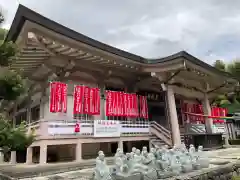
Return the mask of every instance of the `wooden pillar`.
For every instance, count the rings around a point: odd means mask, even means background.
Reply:
[[[17,162],[17,157],[16,159],[17,154],[16,156],[16,151],[11,151],[10,160],[10,164],[16,164]]]
[[[41,164],[42,165],[47,163],[47,145],[44,143],[40,145],[40,151],[39,164]]]
[[[82,160],[82,143],[78,140],[78,141],[76,145],[76,161],[79,162]]]
[[[181,139],[179,126],[177,112],[175,98],[174,91],[172,87],[173,86],[168,86],[167,89],[167,95],[168,107],[169,115],[171,126],[172,135],[173,145],[180,145],[181,143]]]
[[[100,89],[100,118],[101,120],[105,120],[106,119],[105,112],[105,101],[106,103],[105,98],[106,100],[105,93],[105,85],[102,83],[101,82]]]
[[[210,116],[211,116],[211,108],[207,93],[205,93],[204,96],[203,102],[203,106],[204,114]],[[211,134],[212,132],[213,134],[212,126],[213,128],[213,122],[212,118],[205,118],[205,122],[206,132]]]
[[[29,147],[27,148],[26,159],[26,164],[32,164],[33,162],[33,154],[32,150],[33,152],[33,147]]]

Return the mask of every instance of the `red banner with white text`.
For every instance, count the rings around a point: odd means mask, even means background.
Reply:
[[[94,88],[94,95],[95,93],[94,100],[94,115],[100,115],[100,89],[98,88]]]
[[[100,92],[99,88],[90,88],[90,92],[89,96],[90,94],[89,103],[90,103],[89,107],[90,109],[89,114],[94,115],[99,115],[100,113]]]
[[[86,114],[91,114],[90,111],[90,88],[86,86],[85,88],[84,95],[84,100],[83,113]]]
[[[131,94],[122,92],[112,91],[106,91],[106,116],[114,116],[127,117],[131,117],[135,118],[139,117],[138,96],[135,94]],[[146,107],[144,108],[147,108],[147,104]]]
[[[185,120],[189,119],[191,123],[204,123],[206,118],[206,117],[199,115],[204,115],[203,106],[200,104],[183,103],[182,106],[182,108],[183,116]],[[227,113],[225,108],[217,107],[211,107],[211,116],[214,117],[222,117],[226,116]],[[223,123],[226,122],[222,119],[219,119],[215,118],[213,120],[214,125],[216,123]]]
[[[148,112],[147,97],[145,96],[139,96],[139,115],[141,118],[148,119]]]
[[[112,116],[113,114],[113,91],[106,91],[106,105],[105,103],[106,107],[105,110],[106,108],[106,116]]]
[[[85,86],[76,85],[74,88],[74,102],[73,113],[76,114],[83,114],[83,99],[84,101],[83,97],[84,99]]]
[[[59,112],[67,113],[67,84],[59,82],[51,82],[50,85],[50,99],[49,104],[50,112],[54,113]]]
[[[63,113],[67,113],[67,84],[62,83],[62,94],[61,98],[62,104],[62,111]]]
[[[50,112],[55,113],[56,111],[56,104],[55,99],[56,87],[56,83],[55,82],[51,82],[50,85],[50,93],[49,104]]]

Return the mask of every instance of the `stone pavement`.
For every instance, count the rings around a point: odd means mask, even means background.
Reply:
[[[88,160],[81,163],[75,162],[62,163],[52,164],[40,165],[36,164],[30,165],[22,164],[14,165],[4,164],[0,165],[0,172],[7,174],[10,176],[15,175],[15,178],[19,173],[19,177],[26,177],[25,174],[36,176],[38,177],[33,178],[21,178],[27,180],[33,179],[31,180],[56,179],[88,179],[87,177],[91,175],[93,171],[92,167],[94,166],[95,160]],[[237,147],[231,147],[229,148],[216,150],[207,152],[208,157],[211,159],[211,166],[209,167],[217,167],[217,166],[226,164],[231,162],[233,163],[240,159],[240,148],[239,146]],[[112,158],[108,158],[108,163],[112,164]],[[46,172],[44,171],[49,170]]]

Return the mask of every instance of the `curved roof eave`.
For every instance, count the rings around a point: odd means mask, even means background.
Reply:
[[[8,35],[7,33],[6,41],[11,41],[15,42],[18,36],[25,21],[27,20],[37,24],[53,31],[57,33],[65,36],[88,45],[119,56],[138,62],[143,63],[147,62],[146,61],[143,57],[135,55],[130,53],[113,47],[106,44],[93,39],[75,31],[64,26],[54,21],[49,19],[30,9],[20,4],[17,11],[10,29]]]
[[[108,52],[131,60],[139,63],[146,64],[156,64],[168,61],[172,61],[178,58],[183,58],[187,60],[192,63],[202,67],[217,74],[229,77],[230,78],[234,78],[229,73],[223,72],[206,63],[191,55],[185,51],[181,51],[172,55],[165,57],[157,59],[148,59],[119,49],[98,41],[88,37],[84,35],[66,27],[54,21],[49,19],[30,9],[20,4],[19,6],[10,29],[5,40],[6,41],[11,41],[15,42],[23,26],[25,21],[27,20],[42,26],[55,32],[75,40],[84,43],[88,45]]]

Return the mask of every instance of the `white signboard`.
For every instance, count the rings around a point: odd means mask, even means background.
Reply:
[[[213,125],[213,133],[220,133],[225,134],[226,133],[225,126],[223,125]]]
[[[67,123],[55,122],[51,122],[53,123],[48,123],[48,134],[51,135],[65,135],[82,134],[89,134],[93,133],[93,131],[92,124],[88,123],[79,123],[80,128],[80,132],[76,133],[75,132],[75,127],[76,123]]]
[[[121,125],[119,121],[111,120],[95,120],[94,123],[94,137],[120,137]]]
[[[189,132],[194,133],[206,133],[205,125],[203,124],[189,124],[187,127]],[[216,124],[212,126],[213,133],[220,133],[225,134],[226,132],[225,125],[223,124]]]

